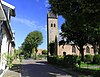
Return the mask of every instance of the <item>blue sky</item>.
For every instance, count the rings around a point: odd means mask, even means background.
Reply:
[[[3,0],[6,2],[14,6],[15,6],[16,10],[15,8],[16,12],[16,17],[12,17],[11,22],[11,27],[14,32],[15,30],[15,38],[16,48],[20,47],[21,45],[24,41],[24,40],[28,34],[29,33],[35,30],[41,31],[43,35],[43,44],[38,47],[40,49],[47,49],[47,12],[48,0]],[[64,19],[61,17],[60,16],[58,22],[59,26],[59,31],[61,26],[61,24],[63,23]]]

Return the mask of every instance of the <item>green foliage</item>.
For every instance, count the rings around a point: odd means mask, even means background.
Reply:
[[[57,63],[57,65],[64,66],[64,56],[58,56]]]
[[[49,63],[52,64],[56,64],[57,62],[57,56],[48,56],[47,58]]]
[[[32,50],[34,49],[37,54],[37,47],[42,44],[43,40],[43,37],[41,32],[37,31],[32,31],[34,32],[30,32],[27,36],[21,47],[24,52],[24,55],[28,56],[27,55],[28,52],[29,56],[27,57],[31,57]]]
[[[58,65],[68,67],[72,67],[76,66],[76,65],[78,61],[78,56],[74,55],[66,55],[68,56],[63,57],[65,56],[48,56],[48,61],[49,63]]]
[[[15,54],[9,53],[7,54],[5,53],[2,55],[4,60],[7,61],[7,64],[9,68],[12,68],[13,67],[13,63],[12,63],[14,59],[19,59],[21,63],[24,58],[24,56],[19,54],[23,51],[17,50],[15,48],[14,53]]]
[[[96,55],[94,55],[93,62],[93,63],[98,64],[100,64],[100,54]]]
[[[79,59],[78,56],[74,55],[67,55],[67,57],[66,55],[64,59],[66,66],[70,67],[68,66],[73,66],[71,67],[76,66],[76,64],[77,64]]]
[[[55,44],[55,42],[51,42],[49,45],[49,51],[51,55],[54,55],[55,53],[55,47],[56,49]]]
[[[100,0],[49,0],[49,4],[51,5],[50,8],[53,12],[59,14],[57,15],[61,15],[65,18],[65,22],[62,26],[61,29],[63,33],[62,34],[63,37],[67,37],[67,42],[73,41],[75,44],[76,45],[79,47],[80,52],[82,56],[81,60],[82,59],[83,61],[84,57],[84,53],[83,50],[84,52],[83,46],[88,43],[92,44],[93,45],[99,45],[99,50],[100,48],[100,39],[99,41],[100,35],[100,7],[99,9],[100,3],[99,5],[100,1]]]
[[[92,63],[93,61],[93,57],[95,56],[91,55],[85,55],[85,57],[84,61],[88,63]]]
[[[37,60],[45,60],[46,59],[46,55],[39,55],[41,54],[37,55]]]
[[[20,61],[21,63],[24,58],[24,55],[20,55],[19,59]]]
[[[47,55],[47,50],[43,50],[42,53],[42,54]]]
[[[22,50],[18,49],[20,50],[16,50],[15,48],[14,52],[13,56],[14,54],[14,59],[19,59],[20,57],[21,52],[22,54]]]
[[[21,49],[17,50],[15,48],[14,52],[13,57],[14,55],[14,59],[19,59],[20,61],[21,63],[24,58],[24,55],[20,54],[22,53],[22,50]]]
[[[12,53],[7,54],[5,53],[2,55],[5,61],[7,61],[7,64],[9,68],[12,68],[13,64],[12,63],[14,59],[14,55],[10,54]]]

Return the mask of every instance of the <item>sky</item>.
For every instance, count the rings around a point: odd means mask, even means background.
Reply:
[[[37,30],[41,32],[42,32],[43,36],[43,43],[37,48],[40,49],[47,49],[47,20],[48,4],[48,0],[3,0],[6,2],[14,6],[15,6],[16,17],[12,17],[11,20],[11,28],[15,33],[15,39],[16,49],[18,49],[24,41],[27,35],[31,32],[35,30]],[[64,21],[64,19],[60,16],[59,15],[58,26],[60,32],[61,26],[61,25]]]

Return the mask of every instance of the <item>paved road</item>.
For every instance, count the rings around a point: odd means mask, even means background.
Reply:
[[[39,60],[35,61],[31,59],[27,60],[24,60],[22,63],[21,67],[21,71],[22,77],[75,77],[71,75],[70,75],[63,71],[59,70],[56,68],[46,63],[46,61],[41,61]]]

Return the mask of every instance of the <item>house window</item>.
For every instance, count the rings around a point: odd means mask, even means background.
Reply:
[[[53,24],[51,24],[51,27],[53,27]]]
[[[54,24],[54,27],[56,27],[56,24]]]
[[[86,53],[90,53],[90,49],[87,45],[86,49]]]
[[[76,53],[76,47],[74,46],[72,46],[72,52],[75,53]]]

